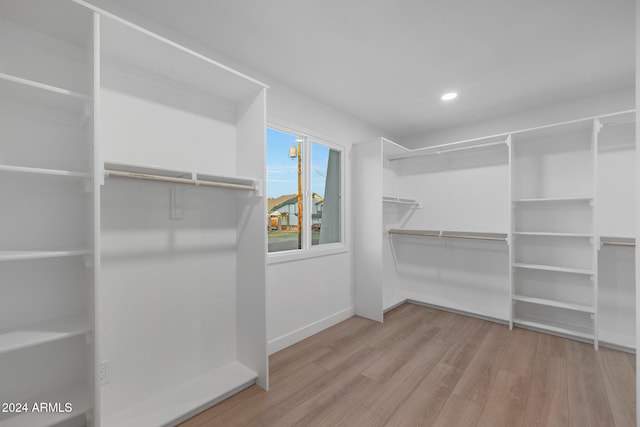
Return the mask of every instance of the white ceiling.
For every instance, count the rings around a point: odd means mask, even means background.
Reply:
[[[394,138],[475,122],[552,103],[561,102],[633,86],[635,69],[635,0],[322,0],[116,0],[125,7],[180,32],[231,60],[244,64],[367,122]],[[454,103],[444,104],[438,97],[451,88],[461,93]]]

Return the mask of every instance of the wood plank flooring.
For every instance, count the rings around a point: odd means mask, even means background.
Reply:
[[[405,304],[385,314],[384,324],[354,317],[309,338],[270,357],[271,384],[269,393],[253,386],[183,423],[181,427],[228,426],[490,426],[600,426],[635,426],[635,362],[630,355],[605,348],[595,351],[591,345],[522,329],[508,330],[507,326],[412,304]]]

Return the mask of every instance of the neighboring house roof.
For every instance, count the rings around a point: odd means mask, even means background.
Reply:
[[[277,198],[268,198],[268,213],[272,213],[272,212],[277,210],[284,206],[297,203],[297,193],[292,195],[284,195]]]
[[[297,193],[292,195],[284,195],[277,198],[268,198],[268,213],[271,213],[283,207],[288,205],[297,204]],[[312,198],[316,200],[316,204],[322,203],[325,199],[316,193],[312,193]]]

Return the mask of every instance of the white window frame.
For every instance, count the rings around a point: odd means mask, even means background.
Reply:
[[[267,263],[272,264],[295,261],[310,258],[332,255],[347,252],[346,239],[346,228],[345,177],[345,162],[346,152],[345,147],[313,134],[290,127],[267,121],[267,127],[303,138],[302,146],[303,158],[303,192],[303,216],[302,220],[304,225],[302,236],[302,248],[293,250],[267,253]],[[312,201],[311,182],[311,143],[317,143],[340,152],[340,214],[341,218],[340,225],[340,242],[315,245],[311,244],[312,211],[311,206]],[[268,176],[265,183],[268,187]]]

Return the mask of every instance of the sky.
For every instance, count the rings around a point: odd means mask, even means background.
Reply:
[[[297,159],[289,158],[289,148],[297,147],[296,136],[275,129],[267,128],[267,194],[269,198],[275,198],[287,194],[297,194]],[[328,162],[329,148],[320,144],[311,143],[311,191],[324,197],[327,166]]]

